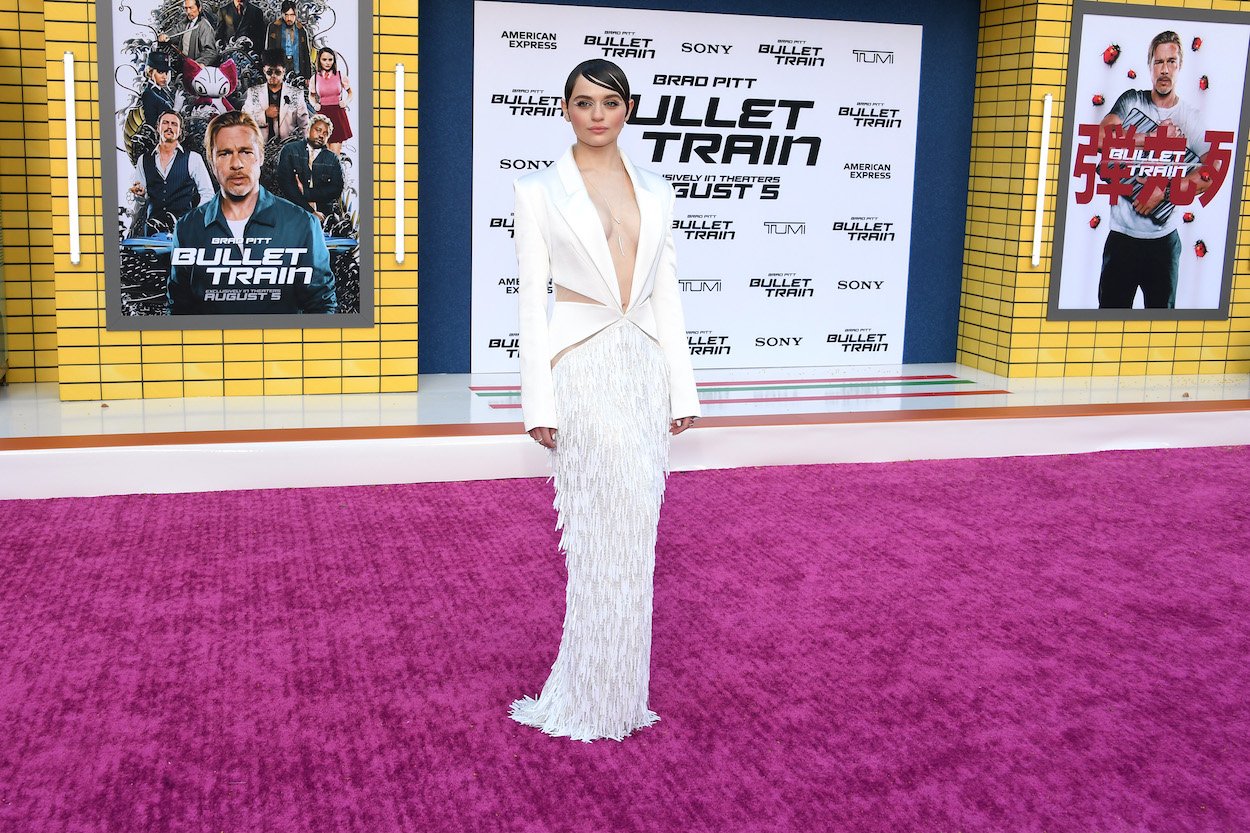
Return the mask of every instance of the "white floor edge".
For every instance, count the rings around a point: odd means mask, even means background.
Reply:
[[[507,436],[146,446],[0,452],[0,499],[15,499],[451,481],[548,476],[546,454],[524,435]],[[1045,418],[1005,418],[782,426],[699,428],[673,441],[673,471],[762,466],[1079,453],[1107,450],[1250,444],[1250,422],[1244,410],[1196,413]]]

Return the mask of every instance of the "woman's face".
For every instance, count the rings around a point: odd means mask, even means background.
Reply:
[[[332,54],[327,52],[322,54],[319,59],[319,63],[322,71],[329,72],[333,66],[336,57]]]
[[[593,147],[606,147],[615,143],[632,109],[632,102],[626,103],[618,93],[598,85],[583,77],[578,77],[568,101],[562,102],[566,118],[570,121],[578,142]]]

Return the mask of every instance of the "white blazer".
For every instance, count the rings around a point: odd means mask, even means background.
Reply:
[[[293,138],[307,138],[310,118],[304,95],[297,89],[284,82],[279,99],[279,116],[277,122],[279,138],[283,141]],[[241,109],[255,121],[260,128],[263,140],[267,142],[270,138],[265,112],[268,107],[268,87],[264,82],[247,89]]]
[[[655,173],[634,167],[623,152],[621,158],[633,185],[640,216],[640,232],[630,299],[624,304],[604,229],[570,149],[552,167],[520,177],[515,183],[514,236],[519,269],[519,322],[522,406],[526,431],[536,427],[558,428],[550,360],[559,353],[625,317],[661,346],[669,369],[670,405],[673,418],[700,415],[676,275],[676,254],[671,232],[674,197],[670,182]],[[549,277],[554,284],[595,300],[596,304],[556,301],[549,321],[547,314]]]

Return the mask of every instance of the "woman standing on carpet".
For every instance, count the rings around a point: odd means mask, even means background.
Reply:
[[[551,451],[559,522],[569,575],[562,640],[552,671],[537,699],[525,697],[512,703],[511,718],[547,733],[585,741],[623,737],[660,719],[648,707],[653,578],[657,524],[667,469],[669,437],[690,428],[699,411],[681,307],[671,227],[674,197],[670,184],[659,175],[633,166],[616,143],[633,105],[626,76],[616,64],[598,59],[579,64],[568,77],[561,106],[577,141],[554,165],[515,182],[515,242],[519,266],[520,352],[525,427],[531,437]],[[555,301],[550,321],[547,316],[548,278],[554,283]]]

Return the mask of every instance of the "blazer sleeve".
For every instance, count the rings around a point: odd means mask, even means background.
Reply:
[[[533,194],[524,183],[517,181],[514,185],[514,239],[519,272],[519,343],[521,378],[521,396],[525,431],[537,427],[558,428],[553,384],[547,311],[550,254],[540,217],[545,208],[540,195]]]
[[[700,415],[699,400],[690,356],[677,276],[676,252],[672,232],[672,216],[675,197],[670,184],[667,190],[663,219],[665,232],[658,268],[650,300],[655,318],[660,345],[663,350],[669,371],[671,416],[675,419]]]

